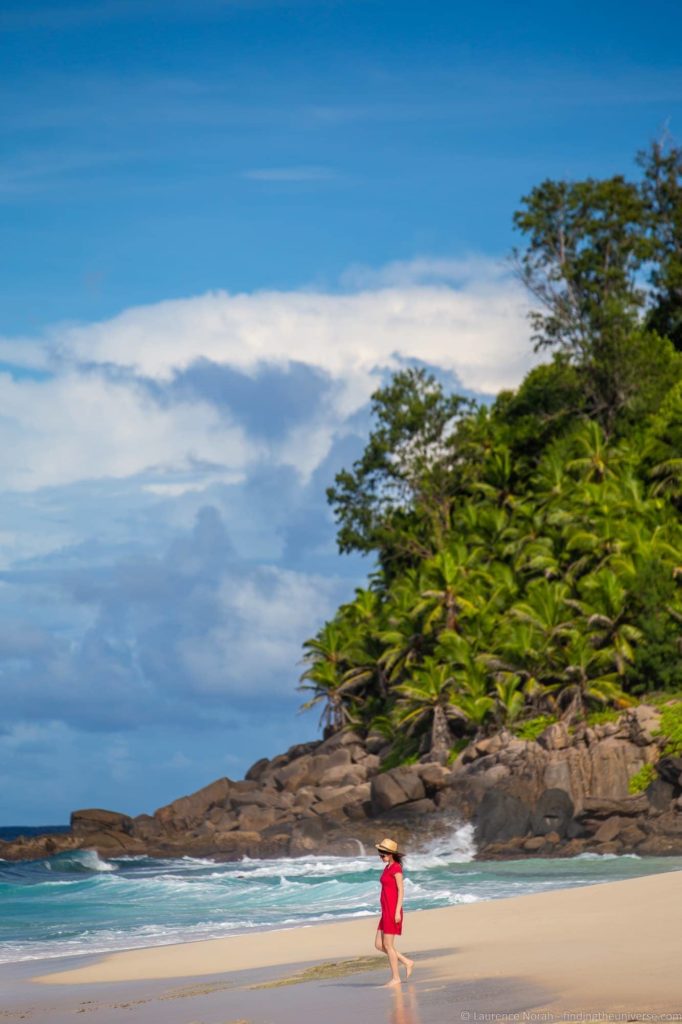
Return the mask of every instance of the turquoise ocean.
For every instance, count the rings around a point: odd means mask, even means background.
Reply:
[[[380,861],[359,843],[357,856],[343,857],[316,855],[293,859],[245,860],[226,863],[211,859],[182,858],[162,861],[146,857],[101,858],[93,851],[80,851],[31,862],[0,861],[0,963],[6,963],[176,943],[266,928],[284,928],[322,921],[367,917],[368,932],[375,928],[371,918],[378,918]],[[453,826],[451,834],[408,856],[405,862],[406,912],[598,883],[682,869],[682,857],[664,858],[587,854],[568,859],[528,859],[498,862],[476,861],[472,826]],[[8,831],[0,830],[0,837],[9,837]]]

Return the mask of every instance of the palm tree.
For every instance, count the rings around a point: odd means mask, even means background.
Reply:
[[[530,623],[508,615],[500,620],[493,641],[480,657],[495,681],[498,696],[497,684],[507,685],[507,680],[518,680],[529,712],[535,715],[551,708],[553,695],[561,685],[557,674],[558,658],[558,647]]]
[[[619,676],[623,676],[627,667],[634,659],[634,650],[633,645],[642,639],[641,631],[627,621],[629,613],[629,594],[620,578],[611,569],[603,569],[586,577],[582,583],[581,590],[584,596],[583,600],[570,600],[569,603],[579,611],[585,619],[591,642],[596,649],[612,648],[615,667]]]
[[[499,725],[513,722],[522,714],[526,705],[526,699],[522,687],[522,678],[509,674],[496,680],[495,685],[496,696],[495,701],[495,714]]]
[[[382,647],[378,662],[385,675],[388,686],[400,679],[401,675],[409,671],[418,664],[427,652],[428,645],[422,621],[423,617],[418,610],[418,604],[420,599],[419,580],[415,572],[409,571],[391,587],[385,603],[383,621],[376,635]]]
[[[549,582],[543,578],[533,582],[528,588],[525,601],[516,604],[510,611],[511,616],[531,626],[546,642],[557,643],[567,636],[574,624],[567,602],[570,592],[568,585],[558,581]]]
[[[583,716],[590,701],[605,705],[610,703],[622,707],[635,702],[625,694],[618,684],[618,674],[613,670],[616,658],[613,648],[607,647],[597,650],[586,635],[575,632],[564,652],[564,664],[562,674],[563,684],[557,695],[557,706],[562,712],[562,719],[569,724],[576,718]]]
[[[598,483],[603,482],[607,476],[612,475],[623,461],[624,453],[621,449],[609,444],[600,425],[595,420],[587,420],[577,432],[570,438],[576,454],[568,463],[568,470],[575,473],[584,481]]]
[[[358,651],[345,623],[336,619],[325,624],[316,637],[304,642],[304,660],[310,665],[302,674],[299,689],[313,691],[313,696],[303,704],[302,710],[307,710],[321,702],[325,702],[320,721],[325,727],[333,732],[341,730],[348,723],[351,698],[363,688],[367,680],[366,674],[357,671],[356,662]]]
[[[443,628],[449,631],[457,631],[460,627],[460,617],[464,614],[473,612],[474,606],[463,596],[466,574],[469,568],[477,559],[477,552],[469,552],[461,542],[448,551],[440,553],[425,564],[422,579],[421,599],[415,609],[415,614],[424,614],[424,624],[426,632]]]
[[[406,681],[395,688],[399,696],[395,712],[396,723],[410,735],[430,729],[430,752],[433,760],[447,761],[452,743],[452,737],[447,720],[462,716],[452,701],[453,693],[453,680],[447,665],[439,663],[429,656],[420,668],[416,669]]]

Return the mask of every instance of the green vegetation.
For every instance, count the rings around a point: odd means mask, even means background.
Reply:
[[[591,727],[604,724],[608,722],[616,722],[620,716],[620,712],[613,708],[606,708],[594,711],[588,713],[586,720],[586,724]]]
[[[490,406],[446,393],[437,379],[422,369],[403,369],[373,395],[373,426],[363,456],[337,476],[327,496],[337,518],[339,550],[363,552],[376,561],[369,583],[306,643],[302,688],[311,694],[304,707],[320,704],[328,732],[347,727],[382,736],[389,747],[385,768],[427,753],[446,762],[468,741],[506,727],[520,737],[534,738],[552,721],[596,723],[615,719],[621,710],[652,694],[679,697],[682,679],[682,149],[658,142],[639,158],[642,178],[542,183],[527,195],[514,219],[526,246],[514,253],[516,265],[538,306],[531,316],[536,349],[549,352],[550,361],[530,371],[516,392],[502,392]],[[682,719],[679,705],[670,709],[670,741],[682,750]]]
[[[661,723],[655,734],[666,737],[666,742],[662,752],[662,756],[682,756],[682,702],[669,706],[663,706],[661,716]]]
[[[358,973],[373,971],[385,966],[386,961],[384,956],[366,956],[342,961],[329,961],[306,968],[296,974],[271,981],[250,986],[254,989],[267,989],[283,987],[310,982],[336,979]]]
[[[657,774],[655,768],[652,764],[646,764],[629,778],[628,788],[630,794],[637,794],[645,791],[653,781],[657,778]]]
[[[556,715],[540,715],[526,720],[519,724],[514,730],[514,734],[520,739],[525,740],[536,740],[539,735],[550,725],[557,721]]]

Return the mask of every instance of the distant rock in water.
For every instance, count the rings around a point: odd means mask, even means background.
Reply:
[[[270,760],[260,758],[238,782],[224,777],[153,812],[135,817],[103,809],[74,810],[68,834],[27,835],[0,844],[0,857],[10,860],[38,859],[71,850],[94,850],[102,857],[145,854],[153,857],[206,856],[228,860],[244,857],[294,856],[315,853],[354,855],[388,832],[409,848],[451,830],[453,819],[474,823],[479,859],[570,856],[583,852],[682,855],[682,757],[661,756],[665,740],[655,734],[661,712],[641,704],[622,713],[618,721],[592,727],[578,726],[571,735],[563,722],[552,724],[535,740],[520,740],[505,730],[467,745],[450,767],[431,760],[382,771],[374,740],[365,741],[349,730],[323,740],[297,745]],[[658,776],[643,794],[629,795],[628,783],[634,773],[648,765],[655,766]]]

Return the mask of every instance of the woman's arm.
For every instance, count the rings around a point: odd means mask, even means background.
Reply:
[[[404,888],[403,877],[402,872],[396,872],[395,879],[397,887],[398,895],[395,914],[395,923],[397,924],[400,922],[401,918],[403,902]]]

